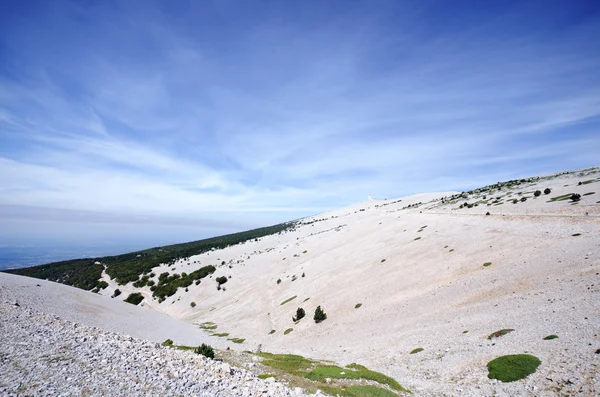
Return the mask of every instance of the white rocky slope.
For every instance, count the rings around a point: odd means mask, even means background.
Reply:
[[[292,390],[272,380],[261,380],[251,373],[188,351],[175,350],[150,341],[108,331],[116,323],[123,327],[125,317],[145,318],[144,310],[133,307],[131,312],[113,307],[111,313],[98,312],[99,307],[104,306],[103,299],[90,293],[87,302],[76,301],[70,288],[43,281],[36,283],[23,277],[0,274],[0,395],[7,396],[132,396],[136,395],[153,396],[181,395],[190,396],[300,396],[305,394],[300,390]],[[173,334],[179,334],[177,322],[154,316],[155,323],[144,326],[160,328],[171,325]],[[105,322],[93,327],[66,320],[74,314],[85,323],[94,323],[97,312]],[[138,329],[140,335],[147,336],[155,335],[151,329]],[[61,289],[64,294],[58,301],[62,307],[52,305]],[[61,315],[46,314],[49,308]],[[130,331],[137,331],[130,321]]]
[[[418,395],[553,395],[561,391],[600,394],[598,374],[600,334],[600,172],[596,168],[526,181],[518,185],[491,188],[486,192],[474,191],[459,199],[449,200],[452,193],[418,195],[392,200],[373,200],[302,220],[295,231],[263,238],[155,268],[156,279],[161,272],[182,273],[210,264],[218,267],[213,279],[219,276],[231,277],[220,291],[208,278],[186,291],[182,289],[162,303],[152,299],[148,286],[140,290],[146,297],[142,305],[195,324],[210,321],[218,326],[217,332],[246,340],[240,345],[226,341],[232,349],[253,350],[259,343],[265,351],[298,354],[308,357],[332,360],[343,365],[356,362],[391,376]],[[486,363],[502,354],[532,353],[543,361],[536,373],[520,381],[504,384],[488,379]],[[324,308],[329,319],[317,325],[311,319],[318,304]],[[296,324],[291,320],[298,306],[306,309],[307,317]],[[490,333],[507,328],[516,330],[500,338],[488,340]],[[568,199],[572,193],[582,194],[577,204]],[[548,188],[552,192],[535,197],[534,192]],[[127,292],[138,291],[130,285],[118,287]],[[417,346],[425,349],[417,354],[409,354]],[[550,334],[559,335],[558,339],[542,340]],[[102,293],[111,295],[114,285]],[[460,206],[466,202],[478,206]],[[551,200],[565,195],[565,200]]]

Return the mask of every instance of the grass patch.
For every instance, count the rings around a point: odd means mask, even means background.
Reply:
[[[567,194],[553,197],[547,202],[564,201],[565,201],[570,199],[573,193],[569,193]]]
[[[491,262],[486,262],[482,265],[485,267],[487,267],[491,265],[493,263]]]
[[[204,322],[200,324],[199,327],[204,330],[213,330],[217,329],[218,326],[215,323],[211,322]]]
[[[507,334],[514,331],[514,329],[502,329],[491,334],[486,338],[488,339],[497,338],[499,337]]]
[[[277,331],[274,329],[273,329],[269,332],[269,335],[273,334]]]
[[[286,354],[275,354],[263,352],[261,353],[257,353],[258,356],[263,358],[262,364],[271,368],[283,371],[294,375],[301,376],[313,366],[313,361],[298,355]]]
[[[454,252],[455,249],[450,249],[449,252]]]
[[[543,340],[548,340],[557,339],[558,337],[557,335],[551,334],[553,335],[549,335],[543,338]]]
[[[371,380],[384,385],[387,385],[395,391],[409,392],[399,384],[392,378],[378,372],[372,371],[361,365],[353,363],[344,368],[334,365],[318,366],[304,376],[307,378],[315,381],[324,382],[326,378],[337,379],[351,379],[355,380],[362,379]]]
[[[358,303],[355,305],[355,309],[357,309],[361,307],[362,305],[362,303]]]
[[[581,184],[584,185],[592,183],[597,182],[597,180],[585,180],[587,181],[582,181]]]
[[[419,240],[422,238],[420,237],[416,237],[414,240],[414,241]]]
[[[424,350],[425,349],[418,347],[420,348],[416,348],[411,351],[410,354],[415,354],[420,352]]]
[[[284,335],[286,335],[292,332],[293,330],[293,328],[289,328],[284,331]]]
[[[229,333],[213,333],[212,336],[221,337],[225,337],[229,336]]]
[[[261,379],[273,378],[277,378],[276,377],[274,374],[270,374],[268,373],[266,374],[262,374],[258,375],[258,378]]]
[[[383,263],[387,260],[385,259],[383,259],[382,258],[381,263]]]
[[[340,387],[335,387],[323,386],[319,387],[323,392],[327,394],[332,396],[353,397],[397,397],[397,393],[392,392],[388,390],[376,387],[376,386],[369,385],[367,386],[351,386],[346,388]]]
[[[571,235],[575,237],[577,236],[580,236],[582,234],[580,233],[576,233],[574,234]]]
[[[303,300],[303,302],[305,302],[309,300],[311,298],[309,297]]]
[[[243,343],[245,340],[245,338],[228,338],[228,340],[234,343],[239,344]]]
[[[536,371],[541,362],[537,357],[526,354],[520,354],[516,355],[508,355],[499,357],[489,362],[487,366],[489,372],[488,377],[490,379],[497,379],[503,382],[513,382],[524,378]]]
[[[587,196],[595,194],[595,192],[590,192],[583,194],[583,196]]]
[[[293,297],[287,299],[280,303],[280,305],[283,305],[297,298],[297,296],[293,296]]]

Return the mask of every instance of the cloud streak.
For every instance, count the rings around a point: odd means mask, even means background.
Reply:
[[[218,221],[243,227],[278,222],[363,200],[369,192],[378,197],[391,197],[423,191],[468,189],[480,183],[596,164],[599,151],[598,129],[600,118],[600,58],[594,38],[600,35],[599,13],[580,4],[558,9],[536,3],[507,3],[488,10],[477,5],[448,7],[443,1],[407,6],[397,2],[309,3],[299,4],[265,3],[261,9],[225,2],[170,5],[151,2],[86,6],[74,2],[42,3],[26,8],[17,2],[3,3],[0,32],[0,206],[18,211],[25,220],[27,208],[42,219],[39,208],[47,208],[51,217],[62,211],[106,214],[106,219],[148,216],[157,222],[187,218],[210,225]]]

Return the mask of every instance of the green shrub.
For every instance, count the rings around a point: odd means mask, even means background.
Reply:
[[[520,201],[523,202],[525,202],[527,199],[527,197],[521,197]]]
[[[489,335],[487,339],[497,338],[499,337],[507,334],[514,331],[514,329],[503,329],[498,331],[497,331]]]
[[[118,296],[122,293],[119,289],[115,289],[115,290],[112,296],[113,298]]]
[[[357,309],[361,307],[362,305],[362,303],[358,303],[355,305],[355,309]]]
[[[195,302],[191,302],[190,305],[193,309],[196,305],[196,303]]]
[[[199,354],[211,359],[214,359],[215,356],[214,351],[212,347],[203,343],[202,345],[201,345],[196,349],[193,351],[197,354]]]
[[[570,200],[574,202],[577,202],[581,200],[581,195],[579,194],[573,194],[570,196]]]
[[[269,335],[273,334],[277,331],[274,329],[273,329],[269,332]]]
[[[173,344],[174,342],[170,339],[165,340],[162,344],[162,346],[170,347],[174,345]]]
[[[526,354],[519,354],[517,355],[508,355],[499,357],[491,361],[487,364],[488,372],[489,370],[488,378],[493,379],[497,379],[503,382],[513,382],[524,378],[536,371],[541,362],[537,357]]]
[[[420,348],[416,348],[411,351],[410,354],[415,354],[420,352],[424,350],[425,349],[418,347]]]
[[[298,321],[303,318],[305,317],[305,310],[302,308],[298,308],[296,314],[296,316],[292,318],[294,322]]]
[[[517,200],[516,198],[512,200],[513,205],[514,204],[518,203],[518,198]]]
[[[557,339],[558,337],[557,335],[551,334],[553,335],[549,335],[543,338],[544,340],[548,340]]]
[[[292,332],[293,330],[293,328],[289,328],[284,331],[284,335],[286,335]]]
[[[549,188],[545,188],[544,193],[546,195],[551,193],[551,189]]]
[[[125,302],[137,305],[143,301],[144,297],[141,293],[137,292],[139,293],[131,293],[125,300]]]
[[[315,323],[319,323],[325,320],[327,317],[326,313],[322,310],[320,306],[316,306],[318,307],[315,309],[314,317],[313,318],[315,322]]]
[[[534,193],[535,198],[536,197],[539,197],[540,196],[542,192],[540,190],[536,190]]]
[[[219,277],[218,277],[215,279],[218,284],[220,285],[226,283],[228,281],[227,277],[223,276]]]
[[[297,299],[297,295],[296,295],[292,297],[287,299],[280,303],[280,305],[283,305],[295,299],[296,297]]]
[[[280,278],[277,280],[277,284],[280,284],[281,283],[281,279]]]
[[[486,262],[482,265],[485,267],[487,267],[491,265],[493,263],[491,262]]]

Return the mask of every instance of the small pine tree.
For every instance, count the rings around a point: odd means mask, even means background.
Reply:
[[[305,317],[305,310],[302,308],[298,308],[296,314],[296,316],[292,318],[294,322],[298,321],[304,317]]]
[[[195,354],[200,354],[208,358],[213,359],[215,355],[212,347],[208,345],[204,344],[203,344],[194,350]]]
[[[536,197],[539,197],[541,195],[541,191],[540,190],[536,190],[534,193],[535,198]]]
[[[572,194],[570,198],[573,202],[576,202],[581,200],[581,195],[579,194]]]
[[[322,310],[320,306],[318,306],[315,311],[313,319],[314,319],[315,323],[319,323],[326,319],[327,317],[326,313]]]
[[[546,195],[551,193],[551,189],[550,188],[546,188],[544,191],[544,195],[545,193]]]

